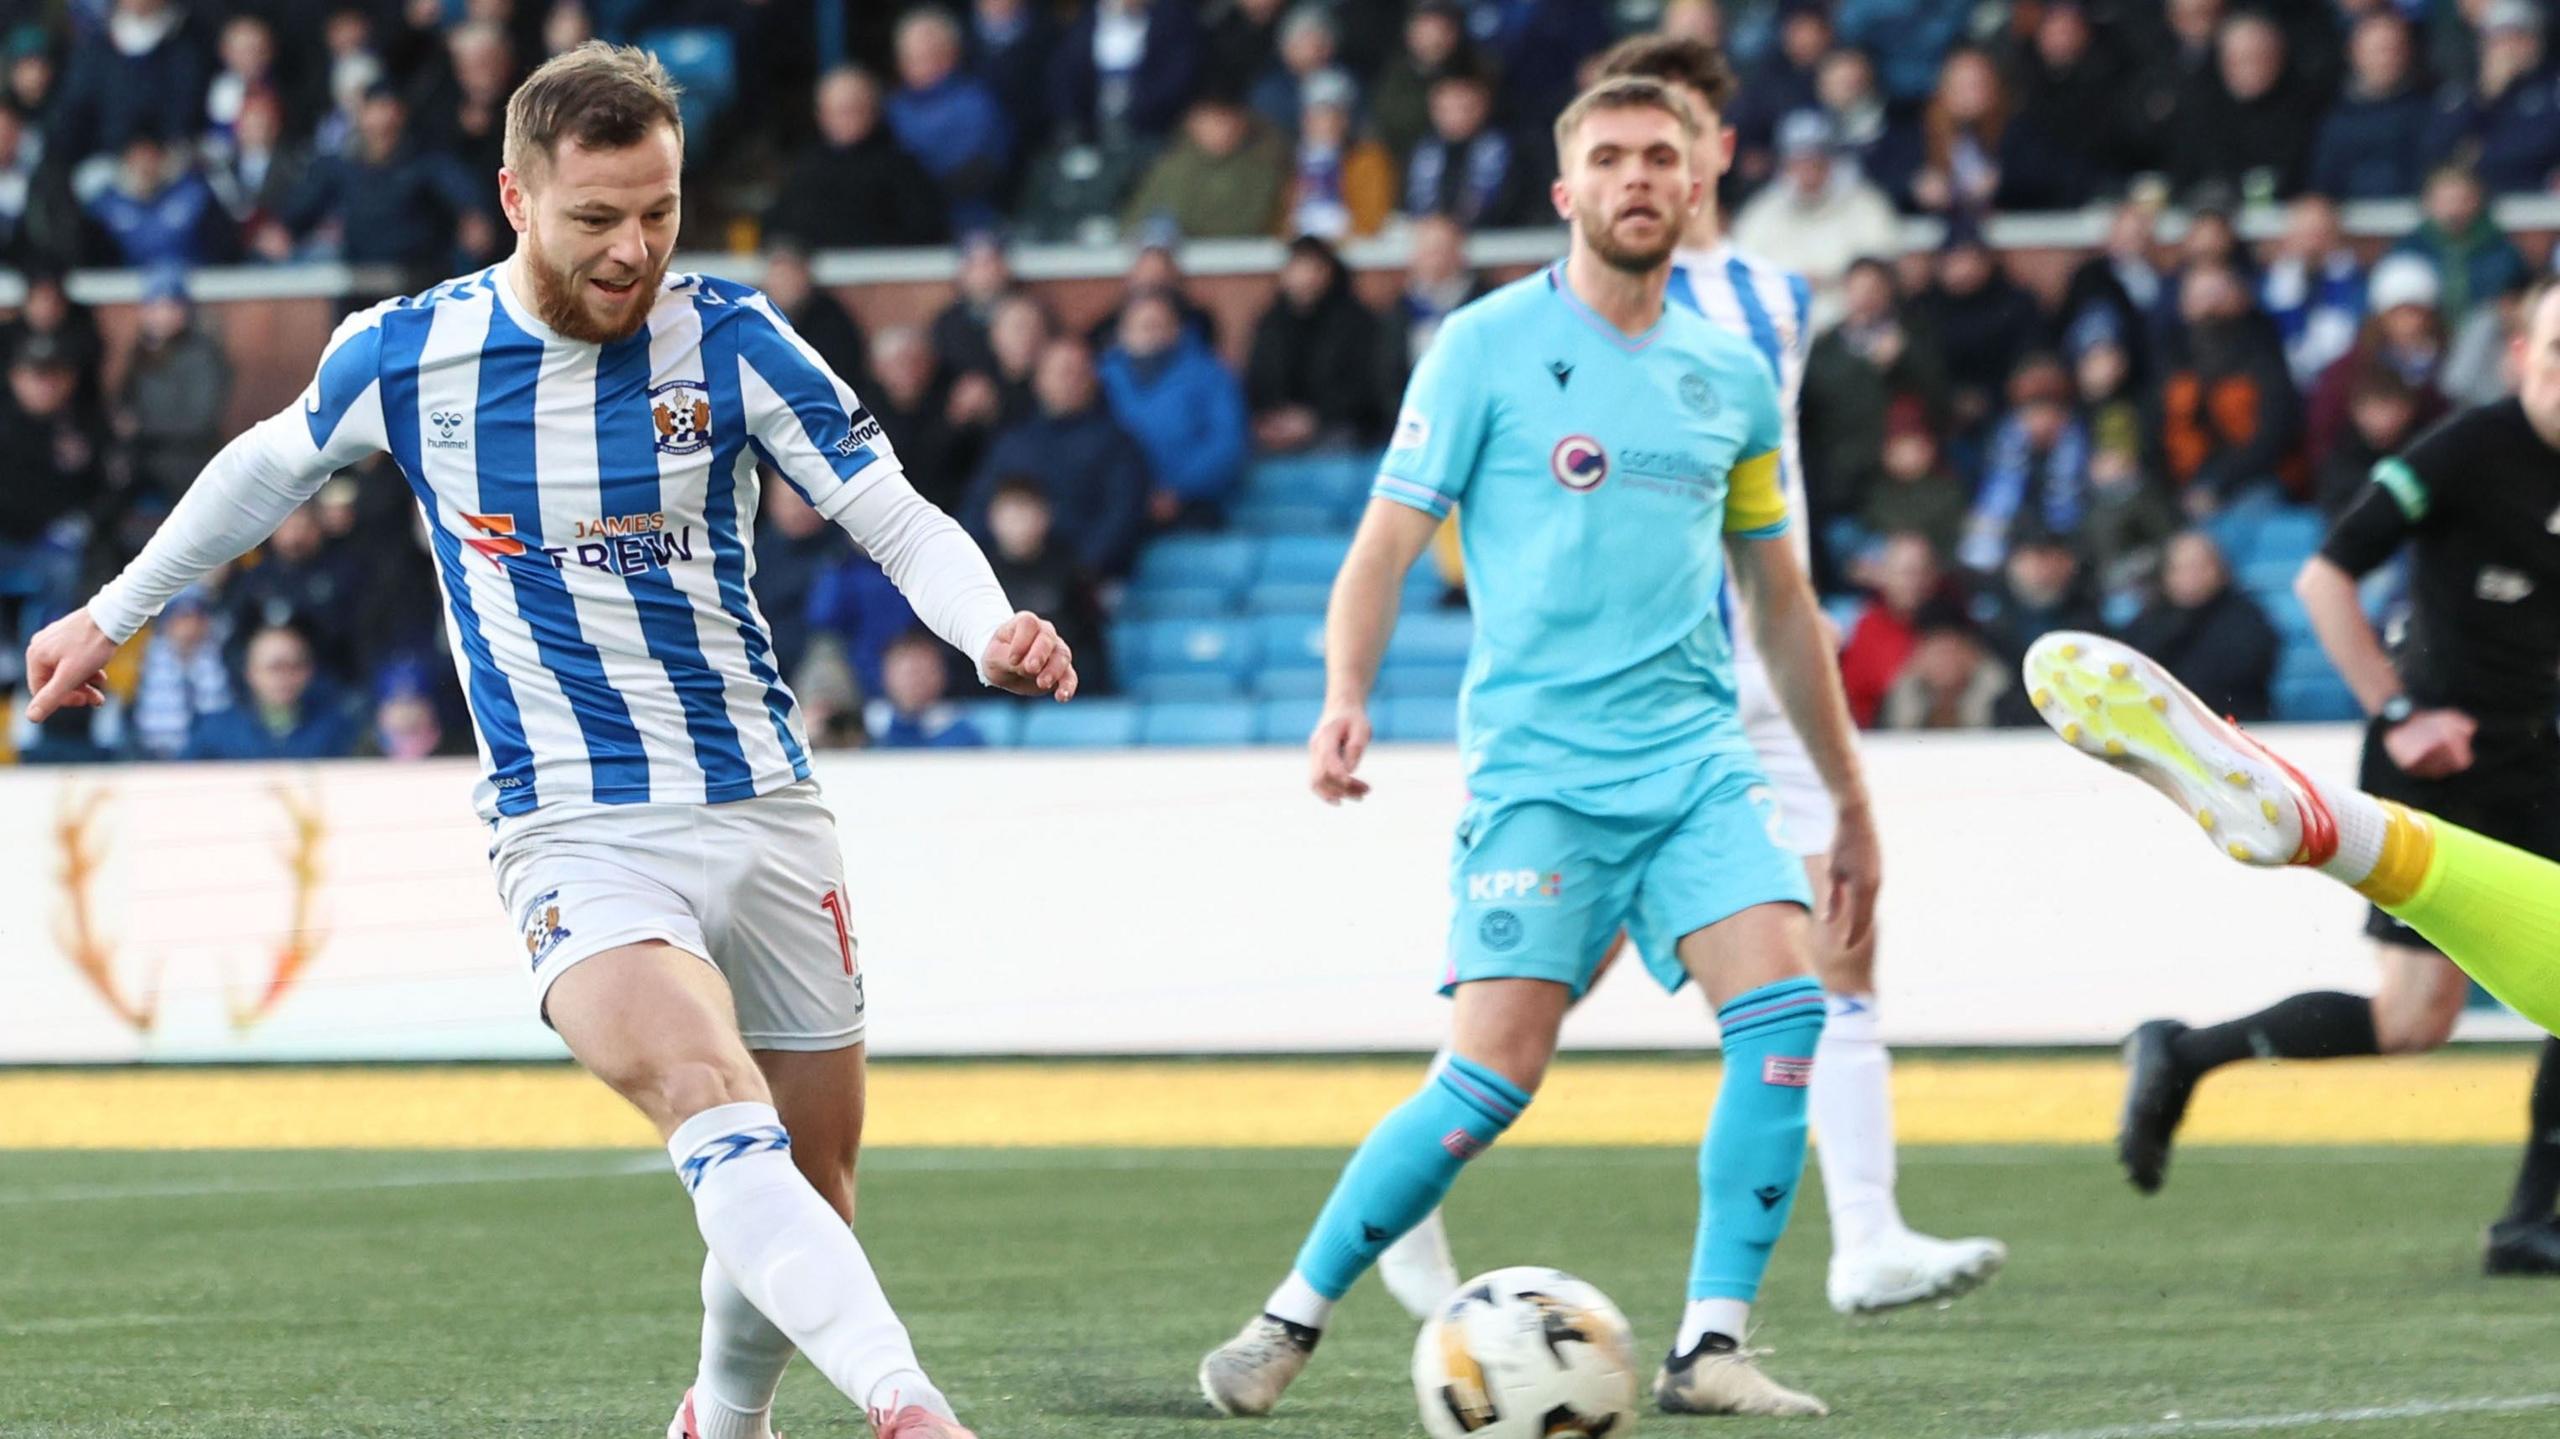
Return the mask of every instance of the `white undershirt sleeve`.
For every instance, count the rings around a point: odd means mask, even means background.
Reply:
[[[88,614],[109,638],[121,645],[153,618],[177,593],[268,538],[291,512],[314,495],[337,468],[315,446],[300,406],[264,420],[236,437],[212,459],[133,562],[89,601]]]
[[[979,546],[955,521],[916,492],[903,473],[890,470],[835,507],[832,516],[882,568],[930,629],[973,661],[985,681],[985,655],[998,629],[1013,616],[1013,609]]]

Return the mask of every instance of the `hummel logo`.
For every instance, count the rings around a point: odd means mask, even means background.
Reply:
[[[1787,1191],[1784,1187],[1770,1185],[1754,1189],[1753,1194],[1763,1206],[1764,1210],[1772,1210],[1786,1197]]]
[[[1573,366],[1563,361],[1559,360],[1551,362],[1548,368],[1560,391],[1566,388],[1573,370]]]
[[[1364,1222],[1362,1228],[1364,1242],[1378,1244],[1388,1241],[1391,1237],[1388,1231],[1378,1226]]]

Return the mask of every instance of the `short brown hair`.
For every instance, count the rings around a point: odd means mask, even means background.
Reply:
[[[504,164],[522,175],[537,156],[547,164],[564,138],[590,149],[619,149],[640,143],[660,124],[673,128],[680,145],[684,130],[678,106],[679,87],[658,59],[645,50],[590,40],[545,62],[528,77],[507,102],[503,148]]]
[[[1601,80],[1575,98],[1558,117],[1554,126],[1554,141],[1560,165],[1569,155],[1571,138],[1585,119],[1596,112],[1650,107],[1665,113],[1677,120],[1687,142],[1695,143],[1702,129],[1693,109],[1663,81],[1646,77],[1626,76]]]
[[[1599,73],[1602,78],[1637,77],[1685,85],[1697,91],[1720,120],[1739,86],[1735,75],[1719,47],[1692,37],[1644,33],[1622,40],[1601,56]]]

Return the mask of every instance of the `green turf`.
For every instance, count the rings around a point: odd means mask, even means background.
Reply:
[[[587,1154],[0,1154],[0,1434],[11,1436],[656,1436],[691,1370],[698,1246],[680,1190],[652,1157]],[[2137,1200],[2094,1150],[1922,1150],[1905,1156],[1906,1200],[1919,1223],[2002,1234],[2017,1255],[1998,1285],[1951,1308],[1848,1323],[1820,1306],[1823,1217],[1811,1183],[1760,1313],[1775,1372],[1827,1396],[1840,1413],[1821,1426],[1647,1419],[1646,1432],[2002,1439],[2198,1420],[2560,1392],[2560,1286],[2477,1277],[2478,1226],[2501,1195],[2508,1156],[2480,1150],[2193,1150],[2161,1199]],[[1417,1435],[1405,1371],[1411,1328],[1366,1284],[1277,1418],[1222,1429],[1191,1392],[1196,1357],[1249,1314],[1285,1264],[1341,1156],[1298,1152],[900,1152],[874,1155],[865,1174],[863,1233],[929,1364],[987,1439],[1131,1439],[1244,1433],[1278,1439]],[[1687,1252],[1693,1179],[1682,1150],[1518,1150],[1489,1155],[1452,1200],[1461,1259],[1476,1268],[1539,1261],[1574,1269],[1620,1299],[1650,1351],[1667,1339]],[[2560,1432],[2560,1408],[2197,1431],[2512,1439]],[[779,1411],[794,1439],[869,1434],[804,1365],[794,1366]]]

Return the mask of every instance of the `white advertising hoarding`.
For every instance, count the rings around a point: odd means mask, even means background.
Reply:
[[[1145,1053],[1427,1049],[1438,1043],[1450,828],[1463,797],[1452,751],[1386,747],[1368,761],[1376,792],[1366,804],[1329,810],[1308,796],[1295,750],[826,755],[818,773],[840,822],[878,1054]],[[11,770],[0,782],[0,1063],[554,1057],[562,1051],[531,1011],[524,945],[495,901],[467,762]],[[1882,1006],[1889,1035],[1912,1043],[2029,1044],[2108,1042],[2153,1013],[2219,1017],[2305,987],[2367,988],[2372,969],[2355,898],[2312,875],[2254,873],[2221,861],[2171,808],[2038,733],[1878,738],[1866,753],[1887,844]],[[1668,999],[1628,965],[1572,1016],[1567,1042],[1593,1048],[1673,1048],[1708,1042],[1706,1011],[1692,994]],[[2352,773],[2353,730],[2280,730],[2276,741],[2318,774]]]

